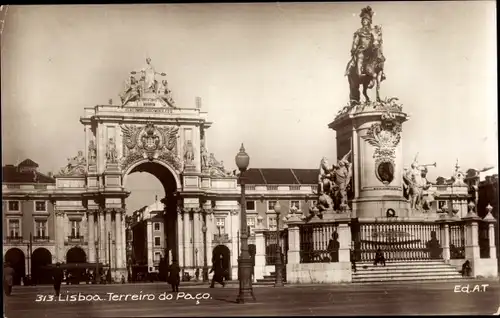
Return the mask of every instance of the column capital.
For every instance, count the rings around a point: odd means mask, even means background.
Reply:
[[[59,217],[60,217],[64,216],[65,212],[66,211],[60,210],[55,209],[57,210],[54,211],[56,216]]]

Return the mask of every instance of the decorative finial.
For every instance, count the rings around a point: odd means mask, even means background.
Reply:
[[[489,203],[486,208],[487,213],[491,213],[493,209],[493,208]]]
[[[475,203],[472,201],[470,201],[468,205],[470,213],[471,212],[473,212],[475,207]]]
[[[368,19],[371,23],[374,12],[370,6],[369,5],[361,10],[360,17],[362,19]]]
[[[240,148],[240,152],[245,152],[245,149],[243,143],[242,143]]]

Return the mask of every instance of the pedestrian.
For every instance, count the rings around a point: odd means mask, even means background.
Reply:
[[[224,269],[222,265],[222,258],[218,261],[213,260],[213,264],[210,273],[214,272],[211,283],[210,288],[214,288],[215,282],[216,282],[220,284],[224,287],[225,286],[224,279],[225,273]]]
[[[339,261],[338,257],[339,247],[340,245],[338,241],[338,233],[336,232],[335,231],[332,235],[332,237],[329,242],[327,249],[330,255],[330,262],[337,262]]]
[[[58,261],[56,264],[56,267],[53,272],[53,282],[54,290],[57,298],[59,296],[60,292],[61,283],[62,283],[64,276],[64,274],[61,268],[60,269],[60,264]]]
[[[378,264],[383,264],[383,266],[386,266],[385,258],[383,253],[379,247],[376,252],[374,263],[375,267]]]
[[[4,287],[4,292],[6,296],[10,296],[12,292],[13,281],[15,273],[14,269],[10,266],[10,263],[6,262],[4,265],[3,281]]]
[[[173,260],[173,261],[169,268],[168,278],[168,282],[172,287],[172,292],[179,292],[180,278],[180,273],[181,271],[179,266],[176,260]]]
[[[467,260],[463,263],[462,268],[462,277],[469,277],[471,274],[472,269],[469,260]]]
[[[356,265],[356,256],[355,251],[351,248],[350,252],[351,268],[354,273],[356,273],[357,270]]]

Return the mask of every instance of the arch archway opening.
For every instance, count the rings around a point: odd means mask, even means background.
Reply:
[[[229,249],[227,246],[223,245],[218,245],[213,249],[212,256],[212,265],[216,264],[216,262],[220,262],[220,266],[223,268],[226,275],[225,279],[230,280],[232,275],[231,270],[231,257],[230,259],[231,254]]]
[[[148,207],[158,201],[163,203],[163,211],[153,211],[152,215],[145,213],[142,214],[143,219],[151,217],[154,224],[154,229],[158,226],[163,228],[163,237],[159,238],[162,251],[160,259],[164,259],[165,264],[170,264],[172,260],[169,256],[169,251],[171,251],[172,258],[178,260],[179,250],[178,251],[177,219],[178,215],[177,210],[177,193],[179,181],[176,176],[174,170],[169,169],[165,164],[154,161],[144,161],[126,171],[124,177],[124,185],[131,194],[126,200],[127,214],[131,215],[136,211],[143,211],[143,207]],[[130,257],[133,258],[133,264],[129,265],[147,264],[147,251],[144,245],[147,233],[145,224],[139,224],[132,229],[132,233],[133,241],[132,245],[133,253],[129,250]],[[149,265],[159,270],[160,266],[158,259],[154,259],[154,264]],[[157,223],[163,224],[163,226],[155,224]],[[157,241],[156,236],[152,240]]]
[[[38,248],[33,251],[32,260],[31,267],[32,265],[31,274],[33,281],[36,285],[45,284],[49,284],[52,282],[50,270],[49,266],[52,262],[52,254],[47,249],[43,248]]]
[[[10,264],[10,265],[14,270],[14,274],[13,281],[14,285],[20,285],[23,277],[25,277],[26,272],[25,255],[23,251],[17,248],[10,248],[6,253],[4,258],[5,262]]]
[[[86,263],[87,259],[86,253],[85,252],[82,248],[78,247],[71,247],[73,248],[69,249],[66,255],[66,263]]]

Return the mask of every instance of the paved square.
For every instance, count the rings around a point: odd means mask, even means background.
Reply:
[[[49,286],[15,288],[11,297],[5,298],[5,310],[7,318],[40,317],[137,317],[192,316],[252,316],[347,315],[351,316],[368,315],[484,314],[491,315],[497,311],[500,304],[500,283],[492,281],[468,281],[464,282],[444,282],[353,285],[303,285],[289,286],[279,289],[272,287],[254,287],[254,293],[258,302],[251,304],[235,304],[238,291],[236,287],[210,289],[204,286],[194,286],[181,288],[182,295],[171,293],[168,285],[164,284],[91,285],[63,286],[61,300],[68,300],[72,297],[96,297],[102,300],[86,301],[48,301],[53,292]],[[208,298],[196,300],[196,296]],[[475,285],[480,286],[473,292]],[[488,284],[485,290],[482,284]],[[110,293],[117,295],[110,297]]]

